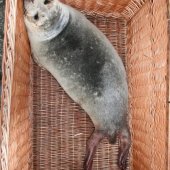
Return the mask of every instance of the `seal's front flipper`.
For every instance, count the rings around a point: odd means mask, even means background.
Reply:
[[[128,128],[125,128],[121,130],[119,134],[119,151],[118,164],[120,169],[122,170],[126,170],[127,166],[127,159],[129,154],[129,150],[131,145],[131,140],[130,133]]]
[[[104,134],[103,134],[100,132],[94,131],[91,136],[89,140],[88,139],[87,147],[86,156],[84,164],[84,170],[91,170],[92,168],[93,158],[96,151],[97,147],[102,139],[104,138]]]

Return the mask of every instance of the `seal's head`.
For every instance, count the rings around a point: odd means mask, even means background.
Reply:
[[[65,6],[57,0],[32,0],[34,1],[29,0],[25,0],[24,3],[24,12],[25,10],[24,17],[25,22],[29,35],[33,33],[35,37],[36,36],[43,38],[48,39],[62,31],[65,26],[68,22],[69,17],[69,13]]]

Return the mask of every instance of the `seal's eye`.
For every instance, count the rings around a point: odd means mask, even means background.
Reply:
[[[46,5],[50,3],[52,1],[50,0],[45,0],[44,3]]]
[[[35,20],[38,20],[39,19],[38,12],[34,17]]]

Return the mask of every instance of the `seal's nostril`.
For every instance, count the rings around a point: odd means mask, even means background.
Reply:
[[[39,19],[38,12],[34,17],[35,20],[38,20]]]

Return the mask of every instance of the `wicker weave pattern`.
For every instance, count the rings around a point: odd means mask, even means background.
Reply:
[[[29,89],[30,85],[29,77],[30,79],[30,50],[28,44],[28,40],[25,29],[23,21],[22,1],[18,1],[18,4],[14,1],[6,1],[6,29],[4,48],[5,51],[3,61],[3,74],[4,72],[3,80],[2,113],[3,113],[2,122],[2,140],[1,151],[2,155],[1,160],[1,166],[2,170],[11,170],[15,169],[19,170],[24,169],[30,169],[31,166],[29,162],[31,157],[31,139],[30,135],[31,129],[29,112],[30,114],[30,105],[29,101],[30,91]],[[18,13],[16,17],[16,8]]]
[[[7,0],[6,13],[3,72],[2,116],[0,116],[2,124],[1,167],[2,170],[20,170],[24,169],[49,170],[71,170],[82,169],[82,166],[85,152],[86,142],[94,128],[92,123],[89,118],[79,106],[72,101],[49,73],[39,67],[35,64],[33,65],[31,78],[33,82],[33,87],[32,91],[33,103],[30,103],[30,52],[26,35],[22,19],[22,1],[18,0],[16,5],[16,0]],[[167,25],[167,7],[166,0],[111,0],[107,1],[101,0],[62,0],[66,3],[70,4],[85,13],[89,19],[103,31],[118,51],[126,66],[129,80],[131,124],[133,132],[133,144],[132,153],[133,159],[132,166],[134,170],[163,170],[167,169],[167,156],[168,152],[167,145],[167,110],[168,106],[167,101],[167,46],[168,42]],[[118,169],[116,164],[117,156],[118,142],[114,147],[109,145],[105,139],[99,146],[94,162],[94,170],[114,170]],[[33,106],[33,115],[30,115],[31,111],[31,106]],[[30,126],[30,118],[33,122]]]
[[[33,122],[33,156],[34,154],[33,165],[34,169],[40,170],[57,170],[80,170],[83,168],[83,164],[85,153],[87,140],[94,129],[91,121],[81,108],[70,99],[59,85],[55,79],[47,72],[43,70],[36,65],[34,65],[33,72],[33,113],[34,117]],[[120,54],[123,59],[125,56],[125,42],[126,28],[125,30],[126,21],[122,18],[117,19],[112,17],[108,18],[106,17],[90,16],[86,16],[104,32],[116,48]],[[109,145],[107,140],[104,140],[100,145],[94,160],[93,168],[96,170],[104,170],[117,169],[117,154],[118,144],[114,145]]]
[[[169,150],[170,146],[170,114],[168,114],[168,123],[169,121],[168,128],[168,170],[170,169],[170,148]],[[168,28],[169,40],[170,40],[170,0],[168,0]],[[169,69],[168,72],[169,70],[168,74],[168,78],[169,76],[170,78],[170,45],[170,41],[168,43],[168,64]],[[169,102],[169,106],[168,113],[170,110],[170,86],[169,88],[169,95],[168,99],[169,97],[168,104]],[[170,84],[170,79],[169,78],[168,85]]]
[[[70,5],[83,11],[89,12],[100,13],[107,14],[115,12],[119,13],[123,10],[125,6],[127,6],[130,0],[118,0],[120,1],[114,0],[107,0],[107,2],[104,0],[85,0],[87,1],[81,0],[60,0],[63,2]]]
[[[121,15],[125,17],[126,20],[130,20],[142,7],[146,2],[148,0],[133,0],[129,2],[129,3],[124,9],[121,13]]]
[[[9,164],[8,160],[9,150],[9,141],[10,121],[11,102],[12,88],[12,80],[13,76],[14,60],[14,52],[15,40],[14,42],[15,36],[15,11],[16,7],[15,5],[15,1],[7,1],[6,4],[6,14],[5,29],[6,31],[4,36],[5,36],[4,48],[3,67],[3,72],[5,76],[3,76],[2,85],[3,83],[2,98],[2,115],[1,119],[2,125],[1,124],[2,132],[1,151],[1,168],[4,170],[8,170],[8,166]],[[12,25],[13,27],[10,26]]]
[[[133,168],[139,170],[163,170],[167,169],[166,161],[167,151],[167,135],[166,124],[168,124],[167,119],[167,84],[166,80],[167,72],[167,45],[168,40],[167,29],[167,18],[166,14],[167,8],[165,0],[157,0],[152,3],[148,2],[132,20],[128,23],[128,49],[127,58],[128,74],[130,90],[130,109],[132,118],[133,140],[133,148],[132,152],[133,158]]]
[[[140,9],[145,3],[148,0],[118,0],[120,1],[114,0],[110,0],[106,2],[105,0],[85,0],[87,1],[81,0],[61,0],[62,2],[70,5],[80,10],[85,13],[92,14],[90,15],[96,14],[104,16],[111,16],[118,17],[122,16],[126,18],[124,19],[130,20]]]

